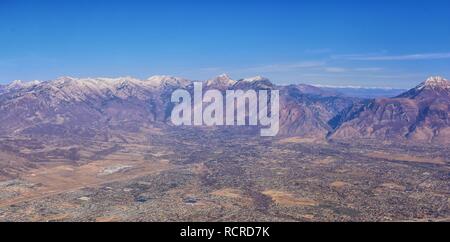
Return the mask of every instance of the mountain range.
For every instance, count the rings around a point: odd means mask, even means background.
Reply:
[[[129,77],[113,78],[84,78],[62,77],[55,80],[26,82],[16,81],[8,85],[0,85],[0,136],[46,136],[53,137],[64,136],[108,140],[115,134],[121,132],[134,133],[146,128],[155,126],[173,128],[170,124],[170,114],[173,107],[170,98],[173,91],[179,88],[192,90],[193,82],[187,79],[168,76],[154,76],[144,80]],[[442,77],[431,77],[417,86],[394,97],[363,98],[359,95],[345,95],[335,89],[312,86],[303,84],[282,86],[273,84],[269,79],[260,76],[238,80],[234,80],[225,74],[204,82],[205,89],[218,89],[224,91],[228,89],[280,89],[280,136],[295,136],[319,139],[350,141],[357,139],[368,139],[386,142],[417,142],[450,144],[449,104],[450,100],[450,82]]]
[[[317,85],[320,89],[326,91],[330,91],[347,96],[352,97],[356,97],[368,99],[369,98],[377,98],[390,97],[394,97],[403,93],[408,90],[399,88],[377,87],[371,87],[349,86],[331,86]]]

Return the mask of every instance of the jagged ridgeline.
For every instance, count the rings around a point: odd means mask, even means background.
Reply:
[[[170,115],[174,105],[170,99],[172,92],[178,88],[192,89],[192,81],[186,79],[168,76],[155,76],[144,80],[129,77],[117,78],[76,78],[66,77],[44,82],[37,81],[25,83],[18,81],[0,87],[0,135],[5,136],[17,135],[32,136],[66,136],[95,139],[108,139],[114,131],[131,133],[140,132],[144,129],[152,126],[175,128],[170,123]],[[450,143],[450,124],[449,120],[450,86],[449,81],[439,77],[430,78],[418,86],[398,96],[373,99],[349,96],[340,93],[338,89],[322,88],[303,84],[283,86],[275,85],[266,78],[260,76],[239,80],[232,80],[228,75],[222,75],[204,82],[204,90],[217,89],[223,91],[229,89],[273,89],[280,90],[280,129],[279,136],[297,136],[318,139],[348,140],[359,139],[372,139],[380,141],[399,141],[437,143]]]

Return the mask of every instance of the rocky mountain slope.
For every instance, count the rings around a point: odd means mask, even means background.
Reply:
[[[394,98],[385,98],[357,103],[337,116],[331,123],[335,124],[335,130],[329,137],[336,139],[370,138],[380,140],[406,140],[418,142],[430,142],[450,144],[450,121],[449,117],[450,109],[450,82],[442,77],[431,77],[416,87]]]
[[[107,140],[111,137],[111,133],[133,133],[155,125],[170,126],[170,115],[173,105],[169,100],[174,89],[183,88],[192,91],[192,81],[169,76],[155,76],[144,80],[129,77],[115,78],[79,78],[63,77],[52,81],[27,83],[17,82],[0,86],[0,135],[55,136],[74,137]],[[443,78],[433,77],[416,87],[395,98],[367,99],[351,98],[332,91],[306,85],[277,86],[265,78],[260,76],[239,80],[232,80],[228,75],[222,75],[204,82],[204,89],[218,89],[224,91],[228,89],[280,89],[280,136],[298,136],[319,139],[343,139],[366,138],[382,140],[408,140],[426,142],[449,142],[449,82]]]

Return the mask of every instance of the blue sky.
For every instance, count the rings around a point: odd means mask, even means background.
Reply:
[[[230,0],[226,1],[176,0],[156,1],[87,1],[83,0],[45,1],[0,0],[0,84],[16,80],[47,80],[62,76],[90,77],[95,76],[131,76],[142,78],[157,74],[166,74],[195,79],[207,79],[226,72],[236,79],[257,75],[267,76],[277,83],[313,83],[327,85],[342,85],[412,87],[430,75],[442,75],[450,78],[450,1],[387,1],[383,0],[371,1],[329,0],[283,1]]]

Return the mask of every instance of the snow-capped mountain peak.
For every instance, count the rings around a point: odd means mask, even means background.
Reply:
[[[15,80],[5,87],[8,89],[15,89],[26,88],[31,87],[37,85],[42,82],[36,80],[34,81],[26,82],[19,80]]]
[[[164,75],[157,75],[150,77],[145,81],[145,85],[156,87],[171,86],[187,86],[190,82],[189,80],[182,78],[172,76]]]
[[[242,82],[251,82],[264,81],[268,81],[269,79],[262,76],[258,76],[260,75],[257,76],[243,79]]]
[[[220,75],[211,80],[209,80],[206,82],[206,86],[210,86],[214,85],[221,86],[231,86],[235,84],[236,82],[235,80],[231,79],[231,77],[230,76],[226,74],[221,74],[223,75]]]
[[[444,78],[439,76],[431,76],[433,77],[429,77],[424,83],[422,83],[421,87],[423,88],[428,87],[435,88],[433,87],[437,87],[446,88],[444,89],[450,88],[450,82]]]
[[[149,77],[147,80],[147,82],[157,85],[159,85],[163,82],[168,80],[175,79],[174,77],[166,75],[156,75]]]
[[[448,98],[450,95],[450,81],[449,81],[442,77],[437,76],[434,76],[430,77],[419,85],[412,89],[400,95],[399,97],[428,99],[431,97],[442,96],[440,97]]]

